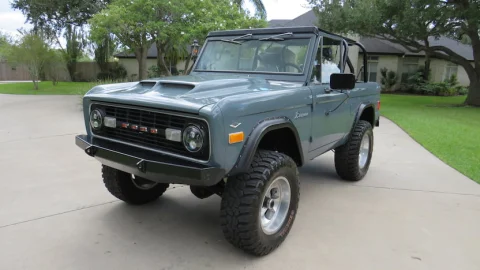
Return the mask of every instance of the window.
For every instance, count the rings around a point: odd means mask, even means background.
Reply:
[[[444,80],[449,80],[452,76],[453,75],[457,75],[458,69],[458,65],[452,63],[448,63],[446,67],[446,70]]]
[[[419,67],[418,63],[420,58],[406,57],[404,58],[403,58],[402,77],[402,79],[401,77],[402,82],[406,82],[410,76],[411,76],[417,72]]]
[[[379,57],[377,56],[368,56],[367,58],[368,76],[368,81],[371,82],[376,82],[377,80],[378,67]]]
[[[269,40],[239,40],[235,43],[218,40],[212,40],[207,43],[196,68],[197,71],[225,71],[234,72],[238,71],[249,72],[274,73],[289,73],[302,74],[305,63],[308,47],[310,43],[310,39],[304,38],[292,39],[278,40],[273,41]]]
[[[340,73],[342,69],[340,69],[342,61],[342,44],[340,40],[334,40],[329,38],[323,37],[321,47],[318,48],[311,80],[318,79],[316,76],[320,65],[321,79],[321,83],[330,83],[330,75],[333,73]]]

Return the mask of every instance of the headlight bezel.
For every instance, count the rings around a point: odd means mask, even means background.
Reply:
[[[204,147],[206,145],[205,140],[205,133],[200,126],[197,125],[192,123],[190,123],[186,125],[186,126],[182,131],[182,143],[186,150],[190,152],[191,153],[197,153],[201,151]],[[189,148],[189,143],[185,140],[190,138],[186,137],[189,135],[190,131],[187,130],[190,129],[190,128],[197,131],[195,132],[200,136],[201,140],[200,145],[198,148],[193,150]]]
[[[104,120],[105,114],[102,110],[97,108],[97,109],[92,110],[90,113],[90,125],[93,130],[98,131],[102,129],[104,124]],[[99,122],[98,126],[95,126],[94,122],[96,121]],[[95,115],[99,118],[95,119],[94,120]]]

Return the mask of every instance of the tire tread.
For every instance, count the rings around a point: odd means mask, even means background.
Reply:
[[[280,168],[285,166],[295,170],[297,184],[300,186],[297,167],[294,161],[285,154],[266,150],[259,150],[255,156],[253,161],[247,173],[241,174],[228,179],[222,201],[220,217],[222,230],[226,239],[234,246],[243,250],[248,253],[258,256],[266,255],[273,251],[282,243],[288,233],[287,231],[282,239],[272,244],[267,244],[261,241],[258,235],[259,226],[256,226],[258,211],[257,206],[261,197],[263,189],[273,173]],[[300,190],[298,187],[298,194],[296,202],[290,202],[297,207],[300,194]],[[290,230],[291,226],[287,229]]]

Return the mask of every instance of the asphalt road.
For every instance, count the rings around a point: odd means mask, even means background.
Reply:
[[[223,238],[219,223],[219,196],[200,200],[190,194],[188,187],[178,186],[172,188],[157,202],[139,207],[129,206],[117,200],[106,191],[101,180],[100,164],[77,148],[74,143],[74,135],[84,131],[79,96],[22,96],[0,95],[0,270],[21,269],[271,269],[363,269],[367,270],[444,269],[480,270],[480,186],[444,164],[416,143],[398,127],[386,119],[381,118],[381,127],[375,129],[375,149],[370,171],[364,180],[354,184],[341,181],[335,174],[331,152],[311,162],[301,169],[301,195],[299,212],[289,237],[278,250],[266,257],[260,258],[251,257],[232,247]]]

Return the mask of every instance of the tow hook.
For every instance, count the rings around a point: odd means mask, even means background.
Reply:
[[[85,149],[85,153],[90,156],[94,157],[95,154],[97,149],[93,146],[90,146]]]

